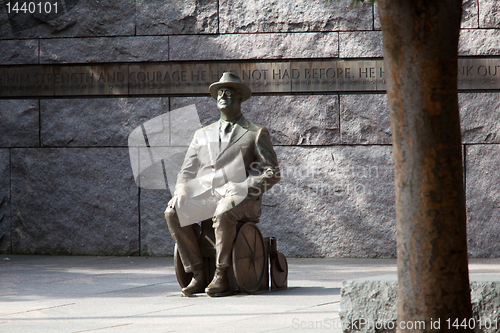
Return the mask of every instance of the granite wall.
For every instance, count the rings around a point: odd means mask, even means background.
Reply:
[[[204,126],[217,119],[216,103],[210,97],[173,97],[112,98],[0,99],[0,253],[98,255],[168,255],[173,253],[173,242],[167,230],[163,212],[170,197],[169,191],[139,189],[134,182],[127,147],[127,138],[131,131],[144,122],[166,112],[195,103]],[[0,1],[0,65],[62,64],[184,61],[361,58],[382,58],[382,39],[376,7],[365,5],[350,9],[350,1],[326,3],[322,0],[299,1],[241,0],[127,1],[57,0],[61,13],[34,17],[7,14],[6,1]],[[269,128],[282,168],[282,181],[266,194],[261,227],[264,234],[277,236],[280,249],[288,256],[395,257],[395,236],[394,193],[391,131],[386,94],[341,94],[306,94],[256,95],[242,105],[246,118]],[[470,255],[476,257],[500,257],[500,176],[494,164],[500,161],[500,93],[495,92],[460,93]],[[465,0],[460,44],[460,56],[500,56],[500,2],[491,0]]]

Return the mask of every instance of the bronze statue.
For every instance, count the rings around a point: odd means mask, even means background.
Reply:
[[[171,234],[177,245],[179,254],[185,271],[193,273],[192,281],[181,291],[187,295],[203,292],[205,276],[202,268],[203,262],[196,236],[190,224],[192,219],[208,213],[212,220],[215,233],[216,269],[213,280],[204,290],[210,296],[223,296],[230,292],[227,271],[231,263],[231,252],[236,233],[236,223],[240,220],[257,222],[261,214],[262,194],[279,181],[279,168],[276,154],[271,143],[269,132],[265,127],[251,123],[242,116],[241,103],[250,98],[252,91],[233,73],[225,71],[219,82],[213,83],[209,88],[211,96],[217,100],[217,106],[220,111],[220,120],[197,131],[185,156],[184,162],[178,176],[174,193],[165,212],[165,217]]]

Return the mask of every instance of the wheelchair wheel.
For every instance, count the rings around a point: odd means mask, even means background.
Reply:
[[[272,289],[277,288],[279,289],[284,288],[287,286],[288,267],[286,257],[281,252],[277,252],[276,257],[272,259],[271,268],[272,285]]]
[[[264,240],[260,231],[255,223],[247,222],[238,231],[235,241],[232,254],[234,274],[238,285],[243,292],[250,294],[257,292],[261,285],[264,278],[267,256]]]
[[[185,288],[190,282],[194,274],[190,273],[186,273],[183,266],[178,250],[177,243],[174,248],[174,267],[177,280],[181,288]]]

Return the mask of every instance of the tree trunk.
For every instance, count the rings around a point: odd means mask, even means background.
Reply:
[[[458,44],[463,0],[379,0],[379,9],[384,41],[384,55],[392,129],[395,170],[398,272],[398,332],[424,332],[457,331],[452,325],[449,329],[447,319],[463,321],[472,317],[468,272],[465,201],[463,178],[461,141],[457,86],[457,66]],[[425,328],[420,327],[419,321],[425,321]],[[461,332],[470,330],[459,326]],[[440,330],[436,325],[440,319]]]

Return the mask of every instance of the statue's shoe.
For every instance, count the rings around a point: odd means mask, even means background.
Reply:
[[[212,297],[218,297],[231,295],[236,293],[236,291],[230,289],[229,281],[227,275],[227,269],[216,269],[212,282],[205,288],[205,292]]]
[[[203,270],[200,270],[199,274],[194,275],[189,284],[189,285],[184,288],[182,288],[182,293],[187,296],[190,296],[197,293],[202,293],[206,284],[205,283],[205,278]]]

